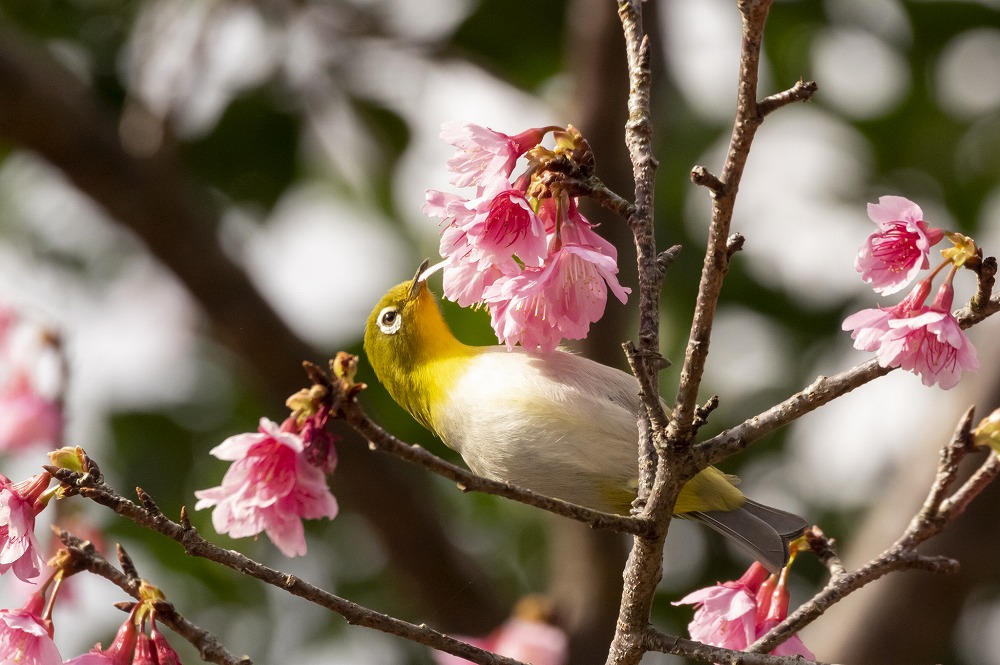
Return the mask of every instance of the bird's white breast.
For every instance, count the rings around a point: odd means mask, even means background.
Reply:
[[[621,495],[633,491],[637,470],[637,414],[639,407],[636,381],[631,375],[572,354],[561,352],[538,354],[496,347],[473,358],[455,382],[437,416],[438,433],[444,442],[459,452],[473,471],[490,478],[511,482],[559,498],[608,511],[621,508]]]

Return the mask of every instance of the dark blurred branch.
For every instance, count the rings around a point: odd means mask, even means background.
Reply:
[[[224,254],[217,237],[218,212],[207,202],[209,196],[186,178],[168,140],[154,155],[131,155],[119,137],[116,113],[102,105],[98,98],[44,52],[8,30],[0,28],[0,138],[18,147],[36,152],[60,169],[74,185],[104,208],[113,219],[139,236],[154,255],[179,277],[213,324],[213,331],[258,376],[277,405],[301,383],[301,360],[319,355],[290,331],[259,293],[240,267]],[[428,490],[423,478],[398,474],[386,461],[345,448],[335,485],[343,503],[364,514],[385,542],[392,566],[445,623],[465,632],[484,631],[508,614],[479,576],[471,559],[454,547],[426,500]],[[453,600],[456,587],[481,611],[474,615],[464,611]]]
[[[110,581],[135,599],[140,600],[140,580],[135,573],[133,565],[124,550],[118,546],[119,556],[122,563],[122,570],[118,570],[98,552],[91,542],[82,540],[65,530],[54,529],[65,547],[69,558],[69,565],[86,570]],[[167,601],[157,601],[156,606],[156,619],[170,628],[197,648],[202,660],[220,665],[252,665],[252,660],[247,656],[237,656],[228,651],[216,636],[190,622],[177,611],[173,604]]]
[[[300,358],[309,356],[311,349],[289,331],[243,273],[223,252],[216,236],[217,214],[185,179],[174,154],[166,147],[149,157],[131,155],[119,137],[117,118],[74,78],[42,53],[5,30],[0,36],[0,136],[17,146],[35,151],[62,171],[72,183],[105,209],[118,222],[138,235],[157,258],[174,271],[216,324],[216,330],[236,353],[252,361],[252,366],[282,394],[290,394]]]
[[[971,428],[974,410],[971,406],[959,422],[950,441],[941,449],[937,473],[923,505],[900,537],[893,545],[859,569],[850,572],[830,568],[834,572],[826,587],[748,649],[754,652],[768,652],[785,639],[796,633],[823,614],[831,606],[862,587],[893,571],[915,569],[928,571],[953,573],[958,571],[958,562],[947,557],[923,555],[917,552],[917,547],[939,533],[961,515],[969,504],[1000,472],[1000,459],[993,453],[981,464],[977,472],[948,497],[949,492],[958,475],[960,464],[974,448],[971,439]],[[820,551],[831,549],[828,545]]]
[[[54,476],[60,481],[69,495],[78,494],[108,508],[138,525],[161,534],[180,544],[188,555],[203,558],[227,567],[241,574],[252,577],[341,615],[352,625],[359,625],[397,636],[452,654],[481,665],[525,665],[519,661],[497,655],[447,636],[422,624],[416,625],[367,608],[323,590],[293,575],[268,567],[237,552],[214,545],[201,536],[187,519],[185,508],[181,509],[181,523],[172,521],[156,508],[152,499],[137,487],[142,506],[125,498],[104,482],[95,464],[84,473],[49,467]]]

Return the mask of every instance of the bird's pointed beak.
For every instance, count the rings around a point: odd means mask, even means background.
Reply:
[[[426,278],[423,274],[429,266],[429,259],[425,259],[418,268],[412,280],[409,292],[409,298],[414,298],[419,291],[421,285],[425,282]]]

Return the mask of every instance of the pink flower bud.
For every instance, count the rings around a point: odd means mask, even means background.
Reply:
[[[152,642],[155,647],[156,657],[159,665],[182,665],[178,654],[168,642],[166,638],[156,627],[155,623],[153,623],[151,631]]]
[[[131,661],[131,665],[159,665],[156,652],[153,645],[151,638],[144,633],[140,633],[137,637],[136,644],[133,657]]]

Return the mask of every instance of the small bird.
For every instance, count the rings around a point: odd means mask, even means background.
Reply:
[[[470,346],[459,341],[450,330],[426,281],[420,279],[425,263],[413,278],[390,289],[374,308],[365,325],[364,348],[372,368],[393,399],[446,444],[460,454],[473,472],[488,478],[511,483],[593,509],[626,515],[637,491],[638,387],[634,376],[566,351],[538,352],[518,347],[509,352],[504,346]],[[801,517],[748,500],[734,485],[735,478],[709,466],[683,486],[673,513],[704,523],[742,547],[773,573],[788,563],[790,541],[800,536],[808,525]]]

